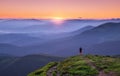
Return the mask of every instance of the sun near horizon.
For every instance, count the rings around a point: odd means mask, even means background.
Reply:
[[[63,23],[66,18],[61,17],[57,16],[56,17],[52,17],[51,19],[51,23],[52,22],[55,24],[59,25]]]

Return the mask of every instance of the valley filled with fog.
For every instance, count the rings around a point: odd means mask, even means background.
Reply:
[[[56,56],[65,56],[63,57],[69,56],[76,55],[79,53],[78,50],[82,46],[84,50],[84,54],[90,54],[90,53],[94,54],[109,55],[113,55],[120,54],[120,47],[119,49],[120,41],[120,36],[119,32],[120,26],[120,19],[106,19],[102,20],[84,19],[70,19],[66,20],[54,21],[50,19],[0,19],[0,54],[5,54],[18,56],[22,56],[34,54],[46,54]]]

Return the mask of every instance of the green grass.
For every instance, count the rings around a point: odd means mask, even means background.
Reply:
[[[52,71],[52,75],[54,76],[58,76],[55,74],[57,74],[55,70],[53,73]]]
[[[115,58],[107,56],[97,56],[87,55],[89,56],[85,56],[87,57],[92,60],[92,61],[99,70],[104,70],[105,73],[108,73],[113,72],[119,76],[120,76],[120,72],[119,74],[120,70],[120,58]]]
[[[87,64],[83,58],[83,57],[78,56],[74,56],[74,57],[69,58],[58,64],[58,68],[57,66],[58,69],[61,73],[61,75],[68,74],[69,76],[73,76],[77,75],[82,76],[94,76],[98,74],[98,71]]]
[[[75,56],[65,59],[65,60],[58,63],[54,62],[48,63],[47,65],[40,69],[36,71],[29,74],[28,76],[46,76],[46,71],[47,73],[48,69],[56,65],[57,65],[57,70],[52,72],[52,75],[55,76],[56,76],[57,72],[58,74],[59,72],[60,76],[68,75],[66,76],[97,76],[100,70],[103,70],[106,74],[111,72],[115,73],[115,76],[120,76],[120,58],[115,58],[108,56],[101,56],[87,55],[85,56]],[[87,63],[89,62],[86,62],[86,59],[90,59],[90,63],[91,63],[97,68],[94,68]]]
[[[40,69],[36,70],[36,71],[29,74],[28,76],[46,76],[46,74],[49,69],[50,68],[58,64],[55,62],[51,62],[49,63],[45,66]]]

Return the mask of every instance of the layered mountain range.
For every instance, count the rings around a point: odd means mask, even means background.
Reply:
[[[14,22],[13,20],[3,21],[0,22],[1,23],[0,28],[2,31],[0,35],[0,53],[8,54],[18,56],[23,56],[31,54],[40,54],[40,53],[53,55],[60,56],[69,56],[79,54],[79,48],[82,47],[83,49],[84,54],[90,54],[90,53],[94,54],[111,55],[120,54],[119,48],[120,34],[119,35],[120,29],[120,25],[119,21],[114,22],[116,21],[104,20],[100,21],[96,20],[97,21],[93,20],[89,21],[90,20],[68,20],[66,21],[60,26],[52,25],[53,23],[52,24],[48,19],[47,21],[43,20],[34,20],[34,18],[31,22],[31,20],[22,20],[15,20],[16,25],[17,24],[15,29],[23,28],[23,26],[27,29],[26,27],[29,27],[28,28],[32,26],[33,27],[33,24],[39,24],[41,23],[41,25],[39,25],[39,30],[45,27],[48,27],[46,28],[45,28],[46,30],[51,32],[51,30],[47,29],[49,27],[46,26],[49,26],[50,28],[50,25],[45,25],[43,26],[42,24],[46,23],[51,23],[51,29],[53,30],[52,27],[54,26],[54,33],[44,33],[47,31],[42,31],[42,35],[40,31],[38,32],[25,32],[25,33],[18,31],[20,32],[15,32],[15,30],[11,34],[10,30],[14,24],[11,23],[13,23]],[[12,25],[7,28],[8,25],[4,25],[4,30],[2,24],[6,24],[4,23],[10,23],[12,24]],[[9,32],[5,32],[5,29],[9,29]],[[67,28],[63,30],[65,31],[63,32],[59,31],[64,29],[61,28]],[[96,25],[92,26],[93,22],[95,24],[96,22]],[[59,29],[56,34],[55,30],[56,30]],[[36,30],[35,28],[31,29],[32,30]],[[24,25],[20,25],[23,23],[24,23]],[[73,27],[73,24],[77,24],[75,25]],[[18,22],[22,23],[20,24]],[[78,27],[77,28],[77,29],[74,28]],[[83,25],[81,24],[84,23]],[[70,29],[73,28],[72,30]],[[98,26],[97,24],[98,22]],[[36,27],[35,25],[34,26]],[[56,28],[57,27],[59,28]]]

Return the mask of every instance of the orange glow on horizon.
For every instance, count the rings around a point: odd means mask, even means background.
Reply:
[[[59,17],[53,17],[52,19],[51,17],[51,22],[52,22],[58,25],[62,24],[64,22],[65,18]]]
[[[0,18],[46,18],[44,19],[48,18],[52,18],[58,16],[58,17],[62,17],[63,19],[74,18],[88,18],[86,19],[92,18],[96,19],[111,18],[120,18],[120,0],[0,0]]]

